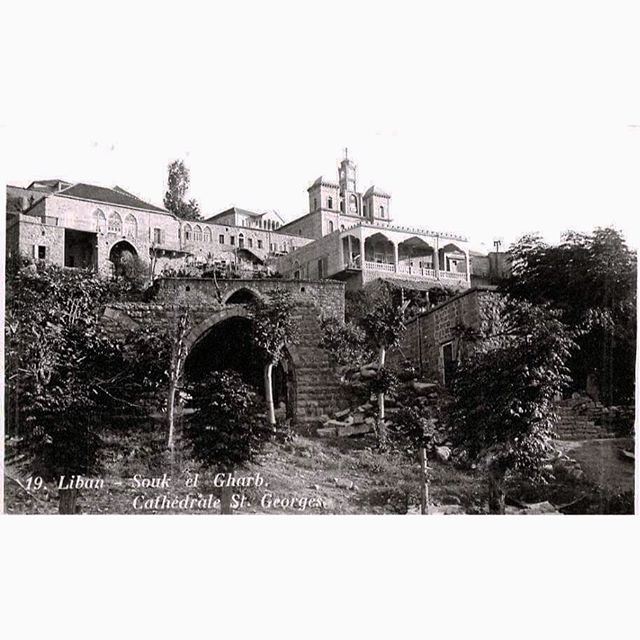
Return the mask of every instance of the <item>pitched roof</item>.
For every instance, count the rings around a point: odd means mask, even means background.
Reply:
[[[112,189],[98,186],[81,183],[77,183],[56,193],[57,196],[69,197],[100,202],[133,208],[142,209],[164,213],[167,213],[167,210],[148,203],[118,187]]]
[[[220,217],[230,214],[235,214],[246,215],[252,217],[261,217],[265,215],[264,213],[259,213],[239,208],[234,206],[226,210],[205,219],[204,221],[212,221]]]

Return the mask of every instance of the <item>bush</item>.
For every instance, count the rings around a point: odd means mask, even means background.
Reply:
[[[245,383],[236,372],[228,370],[220,372],[213,372],[201,382],[191,385],[189,391],[192,397],[191,406],[195,411],[186,421],[185,436],[191,445],[194,458],[205,464],[225,468],[232,468],[254,459],[273,432],[258,414],[261,408],[254,389]]]

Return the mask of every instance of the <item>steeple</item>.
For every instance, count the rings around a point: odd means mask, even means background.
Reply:
[[[356,187],[356,166],[348,157],[348,150],[345,146],[344,153],[345,151],[345,157],[341,162],[339,168],[339,184],[341,193],[346,199],[349,194],[355,194],[357,190]]]

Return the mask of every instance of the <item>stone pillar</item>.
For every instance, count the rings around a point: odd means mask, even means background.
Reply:
[[[398,245],[395,243],[393,243],[394,253],[394,266],[395,272],[398,272],[398,264],[399,260],[398,251]]]
[[[439,278],[439,241],[437,237],[436,237],[434,253],[434,261],[433,261],[435,276],[438,280]]]

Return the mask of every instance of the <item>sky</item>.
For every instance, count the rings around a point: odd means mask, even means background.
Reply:
[[[191,171],[191,192],[207,216],[233,205],[260,211],[274,208],[288,221],[308,211],[307,188],[320,174],[335,178],[344,147],[358,167],[359,190],[374,184],[391,193],[391,212],[397,223],[465,234],[476,249],[490,249],[496,237],[506,246],[524,232],[538,231],[553,243],[565,229],[587,230],[610,224],[622,230],[633,247],[640,241],[640,79],[640,5],[636,2],[401,2],[270,2],[181,3],[11,3],[2,9],[3,32],[4,98],[0,107],[1,169],[7,183],[25,186],[34,179],[55,178],[111,186],[117,184],[154,203],[161,205],[169,161],[182,157]]]

